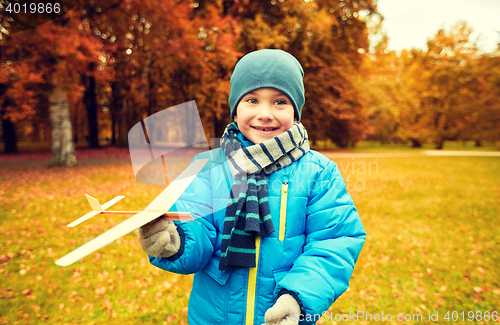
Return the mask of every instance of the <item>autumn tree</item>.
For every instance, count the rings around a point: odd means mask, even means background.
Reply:
[[[484,109],[486,98],[485,91],[488,83],[482,75],[485,69],[478,66],[479,62],[486,62],[478,52],[476,45],[469,38],[472,30],[463,22],[450,31],[440,30],[433,39],[429,40],[427,50],[413,49],[409,51],[404,50],[399,53],[388,51],[384,44],[380,44],[364,63],[364,75],[360,82],[365,89],[364,94],[369,100],[371,122],[376,130],[374,136],[383,141],[389,138],[412,142],[412,146],[418,147],[427,142],[434,143],[437,149],[441,149],[445,140],[466,140],[474,137],[472,124],[477,122],[478,112],[489,111]]]
[[[11,25],[9,21],[10,16],[3,12],[0,18],[0,116],[2,123],[4,150],[7,153],[13,153],[18,151],[15,123],[35,114],[36,112],[34,107],[38,101],[35,89],[37,85],[43,81],[41,74],[37,72],[36,67],[33,62],[25,61],[24,59],[28,50],[22,39],[16,43],[11,39],[12,33]]]
[[[484,53],[472,61],[474,73],[469,76],[470,91],[474,91],[474,100],[467,103],[467,109],[469,113],[461,119],[459,139],[463,141],[474,140],[477,146],[481,146],[481,141],[496,141],[500,140],[500,108],[500,52],[490,54]]]
[[[23,55],[17,46],[13,48],[6,44],[7,40],[4,38],[0,43],[0,53],[1,57],[0,72],[0,118],[2,122],[4,149],[5,153],[13,153],[18,151],[17,146],[15,123],[35,114],[34,106],[36,105],[38,100],[35,90],[38,84],[42,82],[41,74],[37,72],[34,66],[29,62],[24,62],[18,59]]]
[[[459,23],[450,33],[441,29],[434,38],[428,41],[428,50],[422,58],[424,70],[428,73],[427,88],[421,96],[422,104],[426,109],[426,115],[422,120],[423,128],[427,129],[429,140],[434,143],[437,149],[441,149],[445,140],[456,140],[459,136],[461,123],[471,112],[471,105],[476,99],[473,83],[476,79],[472,61],[476,58],[478,50],[475,44],[469,39],[472,29],[464,23]]]
[[[114,48],[104,59],[106,65],[114,69],[115,77],[110,87],[111,113],[113,120],[113,137],[121,145],[126,145],[128,130],[141,119],[167,107],[191,100],[196,99],[205,125],[211,126],[218,125],[216,119],[221,117],[222,94],[227,97],[229,75],[224,71],[230,65],[234,65],[236,57],[233,44],[234,33],[232,29],[237,27],[229,17],[221,18],[216,7],[208,7],[206,11],[193,14],[195,8],[191,2],[175,2],[160,0],[151,0],[143,2],[117,2],[112,5],[89,2],[82,3],[89,25],[106,43],[113,44]]]
[[[362,53],[368,51],[368,35],[365,22],[361,16],[376,14],[376,5],[371,1],[338,0],[308,1],[293,0],[289,1],[272,1],[225,1],[221,3],[224,15],[230,15],[236,19],[241,27],[241,35],[236,48],[242,55],[248,52],[265,48],[276,48],[288,51],[300,61],[305,71],[306,102],[302,121],[308,129],[312,142],[327,137],[338,145],[344,147],[362,139],[368,130],[367,118],[359,92],[352,79],[360,67]]]
[[[385,46],[365,56],[363,65],[357,77],[357,84],[366,103],[369,122],[372,127],[369,138],[373,140],[377,140],[382,142],[397,141],[397,133],[400,122],[400,109],[402,105],[408,105],[407,99],[408,92],[405,88],[406,84],[402,80],[404,77],[399,64],[399,59],[395,53],[387,50]]]
[[[75,165],[75,161],[69,109],[82,99],[84,88],[81,83],[81,75],[88,72],[88,67],[96,64],[102,54],[102,46],[95,44],[90,36],[90,30],[83,25],[78,12],[73,10],[48,23],[10,35],[5,41],[6,51],[1,51],[6,59],[14,64],[23,64],[30,67],[36,67],[31,71],[36,71],[44,79],[38,80],[40,84],[44,84],[48,87],[39,87],[38,91],[40,96],[46,101],[51,101],[50,112],[51,116],[53,153],[51,163],[53,165]],[[20,109],[21,105],[16,105],[16,109]]]
[[[243,54],[236,50],[236,44],[240,36],[240,27],[234,17],[224,14],[224,8],[214,5],[207,4],[203,7],[195,6],[190,17],[195,28],[195,38],[201,41],[199,50],[193,50],[192,60],[189,60],[189,69],[184,69],[185,63],[179,62],[174,76],[187,73],[191,74],[190,88],[192,93],[191,98],[196,98],[202,121],[206,128],[207,135],[213,138],[222,136],[223,131],[230,121],[228,100],[230,88],[230,77],[237,60]],[[190,43],[195,44],[194,39]]]

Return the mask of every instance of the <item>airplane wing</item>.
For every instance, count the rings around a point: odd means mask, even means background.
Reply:
[[[125,197],[126,196],[118,196],[113,199],[102,205],[102,209],[105,210],[107,209]]]
[[[96,215],[100,214],[103,211],[95,211],[95,210],[86,214],[80,218],[67,225],[67,227],[74,227],[79,224],[91,218]]]
[[[209,159],[199,159],[190,164],[158,197],[143,211],[126,220],[118,225],[99,236],[56,261],[56,264],[60,266],[67,266],[90,254],[98,249],[103,247],[117,239],[142,226],[157,218],[169,210],[206,164]]]

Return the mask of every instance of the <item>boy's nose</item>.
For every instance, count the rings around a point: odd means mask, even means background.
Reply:
[[[262,104],[258,113],[258,116],[256,116],[260,119],[271,120],[273,119],[272,110],[270,106],[266,104]]]

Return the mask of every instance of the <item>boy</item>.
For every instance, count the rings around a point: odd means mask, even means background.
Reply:
[[[306,130],[299,121],[304,101],[303,71],[298,61],[292,55],[280,50],[260,50],[245,55],[237,64],[232,75],[229,101],[233,122],[227,127],[221,141],[221,148],[201,154],[198,158],[210,158],[213,167],[201,172],[176,203],[175,211],[190,211],[196,221],[180,223],[159,219],[139,229],[140,246],[148,253],[152,264],[165,270],[183,274],[195,273],[190,297],[188,320],[190,325],[278,324],[313,324],[347,288],[354,266],[364,242],[366,235],[353,202],[346,190],[342,176],[334,163],[320,153],[310,150]]]

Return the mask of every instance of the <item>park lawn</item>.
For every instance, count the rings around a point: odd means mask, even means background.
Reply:
[[[427,315],[438,312],[439,322],[443,324],[452,322],[444,319],[447,312],[472,312],[500,311],[500,287],[498,267],[500,261],[499,238],[496,226],[500,205],[500,158],[460,157],[418,157],[412,158],[383,158],[361,159],[340,159],[336,161],[345,178],[347,184],[351,184],[351,194],[363,221],[368,237],[355,269],[350,288],[331,308],[333,315],[358,311],[365,312],[364,322],[367,314],[391,314],[394,319],[399,313],[417,320],[412,314],[422,314],[422,321],[402,322],[406,324],[429,323]]]
[[[444,319],[447,311],[483,312],[500,311],[500,285],[498,267],[500,259],[498,230],[494,226],[500,208],[500,159],[487,157],[417,157],[413,158],[385,158],[335,159],[369,235],[355,268],[350,287],[329,310],[334,315],[362,312],[367,316],[354,321],[336,323],[368,324],[365,318],[391,314],[394,320],[399,312],[414,319],[403,324],[430,323],[427,315],[439,312],[439,324],[453,323]],[[137,184],[129,163],[107,164],[83,164],[74,168],[47,168],[42,165],[1,164],[0,172],[0,323],[17,324],[55,323],[82,324],[187,324],[187,306],[193,276],[167,273],[150,265],[137,242],[135,233],[131,233],[105,248],[66,268],[57,267],[54,261],[125,219],[127,216],[97,216],[74,228],[64,226],[90,210],[83,193],[93,195],[103,203],[117,195],[127,195],[112,209],[121,210],[143,209],[164,187]],[[336,324],[329,320],[321,324]],[[375,323],[392,323],[379,320]]]
[[[326,141],[320,140],[313,147],[313,149],[321,151],[350,152],[362,153],[365,152],[374,153],[378,152],[385,153],[394,153],[398,152],[411,153],[418,153],[422,150],[435,150],[435,145],[431,143],[424,143],[421,148],[412,148],[410,142],[406,143],[382,143],[379,141],[361,141],[357,142],[354,148],[342,148],[338,147],[329,140]],[[492,142],[482,141],[482,147],[476,147],[474,141],[444,141],[443,150],[476,151],[500,151],[500,141],[490,141]],[[20,153],[45,153],[47,160],[50,156],[51,147],[51,143],[40,143],[18,142],[18,148]],[[77,159],[82,160],[78,157],[81,152],[90,150],[96,152],[100,149],[89,149],[87,144],[84,143],[76,145]],[[105,141],[101,141],[101,149],[112,148],[116,149],[117,147],[108,145]],[[0,153],[3,153],[4,149],[3,143],[0,142]],[[126,159],[129,159],[127,155]],[[1,162],[1,154],[0,159]]]
[[[314,149],[319,150],[363,153],[361,152],[367,152],[374,153],[379,152],[396,153],[394,152],[417,153],[423,150],[435,150],[435,145],[431,143],[424,143],[421,148],[412,148],[410,143],[393,143],[392,145],[389,143],[382,143],[378,141],[359,141],[354,148],[340,148],[338,147],[330,141],[318,141]],[[460,141],[445,141],[442,150],[477,151],[496,151],[500,150],[500,141],[487,142],[483,141],[481,147],[476,147],[474,141],[468,141],[464,142]]]

